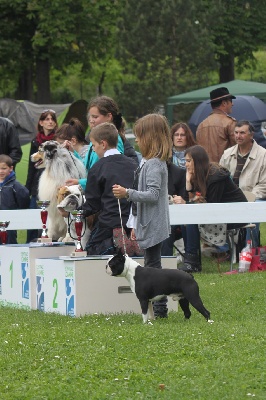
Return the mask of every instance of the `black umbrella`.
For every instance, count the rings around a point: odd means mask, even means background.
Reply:
[[[256,131],[260,129],[262,121],[266,121],[266,105],[263,101],[258,98],[254,96],[236,96],[236,99],[233,99],[233,106],[231,115],[237,120],[247,120],[253,123],[257,129]],[[191,116],[189,121],[189,125],[195,136],[196,130],[198,126],[204,119],[208,117],[212,110],[210,103],[209,105],[210,100],[206,100],[201,103],[194,111]]]

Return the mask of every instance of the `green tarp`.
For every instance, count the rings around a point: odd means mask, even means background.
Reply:
[[[266,101],[266,84],[257,82],[249,81],[238,80],[234,80],[226,83],[222,83],[215,85],[192,91],[174,96],[168,97],[167,101],[166,112],[167,117],[170,123],[172,123],[173,117],[173,110],[174,106],[178,104],[182,104],[199,103],[205,100],[209,99],[210,93],[213,89],[224,86],[228,88],[229,92],[234,95],[244,95],[255,96],[264,101]]]

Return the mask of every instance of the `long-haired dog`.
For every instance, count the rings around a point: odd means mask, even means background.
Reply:
[[[84,191],[80,185],[73,185],[71,186],[63,186],[58,189],[57,198],[57,208],[62,209],[68,212],[75,210],[80,209],[85,201]],[[73,241],[73,240],[77,239],[77,234],[75,228],[75,222],[73,218],[69,215],[68,217],[64,217],[65,222],[67,226],[67,234],[65,238],[61,238],[63,242]],[[81,241],[82,248],[85,249],[85,247],[89,238],[93,222],[93,216],[91,216],[83,219],[83,225]]]
[[[117,254],[108,259],[106,267],[106,272],[112,276],[125,277],[128,281],[132,292],[136,294],[141,306],[143,321],[145,323],[150,319],[154,319],[152,302],[160,299],[166,296],[171,296],[174,300],[178,300],[182,310],[186,319],[189,319],[191,315],[189,304],[191,304],[198,312],[202,314],[207,321],[211,323],[214,322],[210,318],[210,313],[204,306],[199,294],[199,288],[197,283],[192,275],[181,270],[175,269],[162,269],[147,267],[143,267],[134,260],[128,256],[123,254],[120,249]]]
[[[48,208],[48,218],[47,222],[48,230],[48,236],[55,240],[61,237],[65,237],[67,231],[65,222],[63,218],[57,210],[57,192],[59,187],[63,186],[68,179],[80,179],[86,177],[86,169],[82,162],[78,159],[68,150],[55,141],[47,141],[40,146],[38,151],[31,156],[31,161],[35,163],[35,167],[39,169],[44,168],[45,169],[40,178],[38,190],[38,196],[40,200],[49,200],[50,204]]]

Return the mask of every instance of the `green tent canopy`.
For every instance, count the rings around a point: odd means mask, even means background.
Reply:
[[[227,87],[230,93],[234,95],[244,95],[255,96],[261,100],[266,101],[266,84],[257,82],[249,81],[238,80],[234,80],[226,83],[222,83],[181,94],[169,97],[167,98],[166,114],[170,124],[172,124],[173,118],[173,110],[175,105],[182,104],[200,103],[203,101],[209,99],[210,93],[212,90],[223,86]]]

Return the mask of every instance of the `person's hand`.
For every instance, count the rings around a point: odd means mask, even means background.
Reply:
[[[67,149],[72,152],[74,152],[74,149],[72,144],[71,141],[67,140],[65,140],[62,145],[62,147],[63,147]]]
[[[132,241],[136,241],[135,231],[134,228],[132,228],[130,234],[130,238]]]
[[[192,175],[193,175],[192,172],[190,172],[187,168],[186,173],[186,181],[187,183],[191,183]]]
[[[64,208],[60,207],[57,207],[58,212],[60,213],[62,217],[68,217],[69,213],[70,212],[65,211]]]
[[[66,187],[67,186],[77,185],[79,184],[79,180],[77,179],[71,179],[73,178],[69,179],[65,182]]]
[[[126,198],[127,196],[126,188],[123,187],[119,185],[114,184],[116,185],[113,185],[112,189],[114,196],[118,199]]]
[[[180,196],[174,195],[173,198],[173,203],[176,204],[186,204],[186,201]]]

